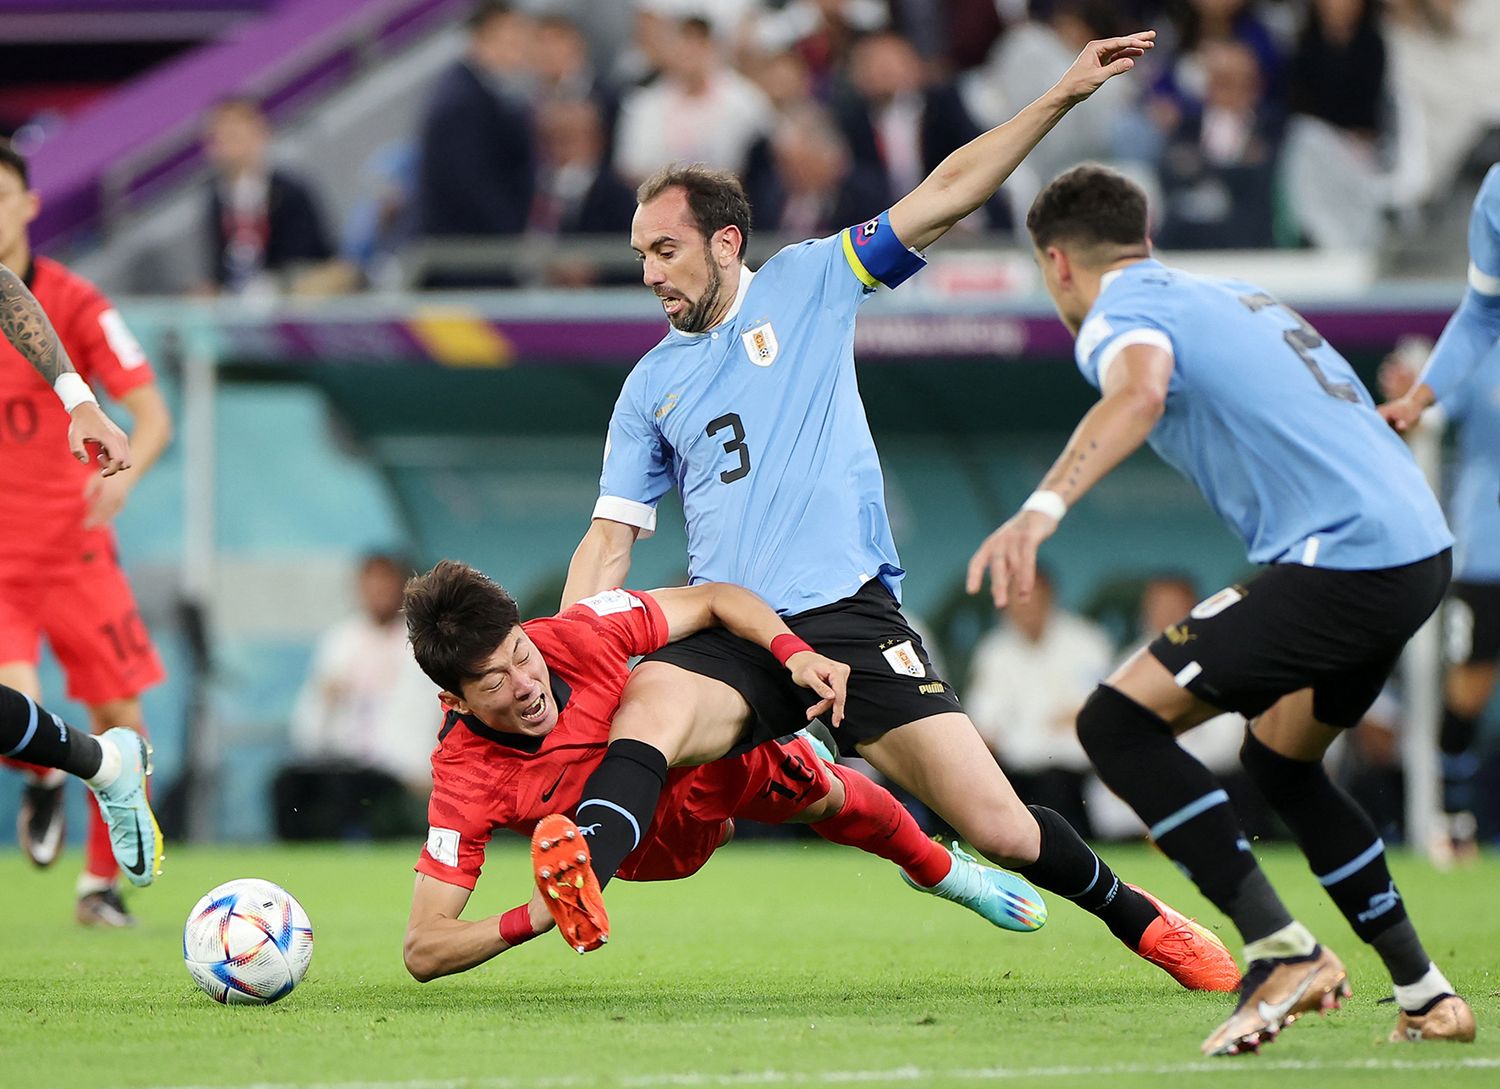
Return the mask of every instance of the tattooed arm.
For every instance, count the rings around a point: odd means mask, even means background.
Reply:
[[[1042,542],[1054,533],[1066,509],[1145,442],[1164,410],[1174,359],[1168,351],[1150,344],[1135,344],[1120,351],[1104,376],[1103,398],[1084,416],[1061,454],[1022,510],[989,536],[970,560],[966,587],[971,594],[979,591],[986,571],[990,574],[992,595],[997,608],[1005,605],[1012,593],[1021,600],[1029,599],[1034,584],[1037,553]]]
[[[130,456],[128,438],[101,410],[88,386],[77,373],[43,309],[21,279],[10,268],[0,265],[0,330],[15,348],[55,390],[72,417],[69,432],[69,444],[73,454],[79,461],[87,463],[90,457],[85,443],[96,443],[100,448],[98,459],[103,475],[107,476],[129,467]]]

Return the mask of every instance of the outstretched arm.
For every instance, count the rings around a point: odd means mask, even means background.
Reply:
[[[421,983],[468,970],[481,964],[512,947],[502,936],[501,915],[473,921],[460,920],[459,916],[471,895],[468,889],[419,873],[415,883],[411,912],[403,950],[403,960],[410,974]],[[526,907],[531,936],[551,928],[554,924],[538,893]]]
[[[99,457],[103,475],[108,476],[130,466],[130,452],[128,438],[100,409],[92,392],[76,371],[45,312],[20,277],[4,265],[0,265],[0,330],[15,348],[55,390],[72,417],[69,432],[69,444],[74,457],[86,464],[90,458],[84,443],[95,442],[102,448]]]
[[[1156,32],[1148,30],[1133,35],[1091,42],[1052,88],[1009,120],[952,152],[917,188],[897,202],[890,210],[890,224],[903,244],[920,251],[940,238],[955,224],[987,202],[1036,145],[1072,107],[1086,99],[1107,80],[1132,68],[1136,59],[1154,46]]]
[[[1012,593],[1021,600],[1029,599],[1034,584],[1037,553],[1042,542],[1054,533],[1065,510],[1144,443],[1163,412],[1174,362],[1171,353],[1155,345],[1135,344],[1121,350],[1105,376],[1103,398],[1084,416],[1058,459],[1019,512],[987,538],[970,560],[966,588],[971,595],[980,590],[986,571],[990,575],[993,600],[997,608],[1005,606]]]
[[[1380,415],[1397,431],[1404,432],[1414,426],[1428,407],[1440,401],[1460,385],[1500,342],[1500,282],[1495,282],[1495,294],[1485,295],[1471,285],[1460,305],[1447,324],[1424,369],[1406,393],[1379,406]]]

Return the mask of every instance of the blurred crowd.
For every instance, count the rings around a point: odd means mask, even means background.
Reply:
[[[1498,111],[1480,95],[1455,93],[1471,40],[1464,20],[1488,24],[1486,0],[715,0],[636,0],[623,26],[630,40],[586,4],[480,0],[467,20],[465,52],[430,88],[418,131],[374,155],[355,179],[361,200],[337,230],[319,214],[320,194],[270,161],[271,128],[252,100],[222,103],[209,117],[206,148],[216,174],[208,222],[216,289],[234,293],[274,279],[310,291],[390,285],[393,264],[418,244],[438,240],[622,234],[629,228],[635,184],[666,161],[698,161],[739,172],[752,199],[758,231],[806,237],[869,218],[907,191],[951,151],[1043,92],[1088,41],[1148,25],[1160,29],[1159,46],[1129,78],[1113,81],[1062,123],[968,228],[1013,235],[1034,193],[1054,173],[1085,158],[1110,162],[1131,174],[1154,195],[1157,242],[1168,249],[1296,247],[1373,250],[1395,221],[1446,187]],[[574,258],[529,266],[525,277],[562,286],[607,281],[621,274]],[[437,269],[422,280],[428,287],[517,283],[515,270]]]

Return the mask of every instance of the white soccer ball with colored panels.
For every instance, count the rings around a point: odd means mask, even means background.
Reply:
[[[239,879],[220,885],[201,898],[191,911],[183,931],[183,953],[186,966],[199,987],[218,1002],[229,1004],[267,1004],[285,997],[305,976],[313,951],[313,934],[309,918],[298,902],[277,884],[259,879]]]

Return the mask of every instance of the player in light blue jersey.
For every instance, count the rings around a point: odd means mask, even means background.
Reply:
[[[1422,371],[1408,390],[1390,389],[1396,396],[1379,410],[1398,431],[1411,428],[1427,407],[1437,403],[1459,428],[1457,476],[1448,507],[1459,539],[1455,551],[1455,572],[1445,616],[1450,667],[1446,674],[1440,744],[1444,758],[1444,807],[1448,824],[1446,841],[1435,846],[1461,859],[1477,856],[1474,785],[1479,762],[1473,750],[1481,717],[1493,695],[1500,669],[1500,164],[1489,169],[1473,206],[1470,218],[1468,288]]]
[[[1403,646],[1438,605],[1449,580],[1452,539],[1437,503],[1406,447],[1388,430],[1349,364],[1298,315],[1252,284],[1191,276],[1151,258],[1145,193],[1118,172],[1087,164],[1055,178],[1037,197],[1026,220],[1049,293],[1076,340],[1077,365],[1102,395],[1021,511],[987,539],[970,562],[969,590],[976,593],[988,572],[996,605],[1030,593],[1039,545],[1055,532],[1067,509],[1144,442],[1191,479],[1266,569],[1256,579],[1216,592],[1100,684],[1078,715],[1078,736],[1105,783],[1132,806],[1158,844],[1241,931],[1248,965],[1236,1010],[1202,1045],[1209,1055],[1253,1051],[1301,1013],[1335,1007],[1347,990],[1345,968],[1286,909],[1258,867],[1223,790],[1208,770],[1175,742],[1176,735],[1228,710],[1253,720],[1240,755],[1248,773],[1293,834],[1327,894],[1386,963],[1400,1008],[1395,1039],[1473,1040],[1474,1016],[1422,947],[1388,870],[1382,844],[1366,814],[1326,776],[1321,757],[1342,730],[1356,725],[1379,693]]]
[[[1227,990],[1238,984],[1238,971],[1216,937],[1119,880],[1055,811],[1023,806],[899,609],[901,567],[887,518],[881,469],[856,386],[853,346],[856,311],[879,287],[896,287],[923,266],[921,251],[985,201],[1064,113],[1153,45],[1154,32],[1091,43],[1049,94],[955,152],[909,195],[862,225],[781,250],[753,274],[742,262],[751,213],[737,179],[702,167],[669,167],[642,185],[630,240],[671,327],[628,377],[610,422],[598,506],[570,567],[565,603],[623,583],[636,539],[654,530],[656,502],[675,486],[686,510],[691,581],[728,581],[751,588],[780,612],[793,632],[853,670],[839,741],[923,800],[983,854],[1099,916],[1128,947],[1190,987]],[[774,656],[742,643],[700,633],[650,657],[634,672],[608,755],[585,790],[577,817],[589,826],[594,872],[606,882],[644,827],[668,765],[702,762],[744,743],[785,734],[803,721],[807,701],[783,681]],[[750,737],[740,735],[748,707],[754,709]]]

